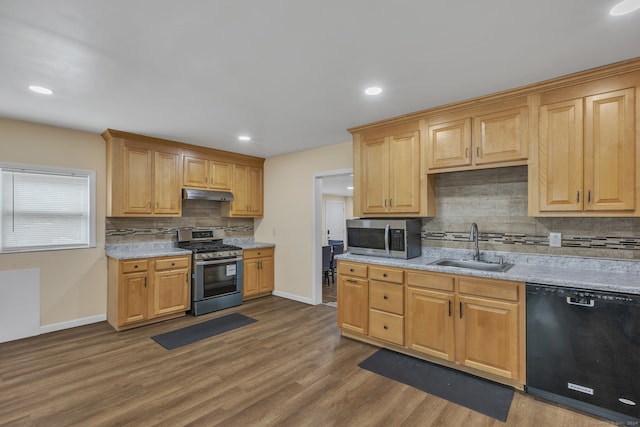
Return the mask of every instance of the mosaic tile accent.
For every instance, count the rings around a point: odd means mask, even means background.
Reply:
[[[582,236],[562,235],[562,247],[567,247],[622,250],[640,250],[640,237],[626,237]],[[479,242],[484,242],[496,244],[538,246],[549,247],[548,234],[489,233],[479,233]],[[433,232],[423,231],[421,236],[424,246],[429,246],[429,241],[469,242],[469,232]]]

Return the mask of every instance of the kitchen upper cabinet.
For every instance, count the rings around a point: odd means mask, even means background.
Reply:
[[[338,307],[337,320],[339,328],[367,336],[369,329],[369,283],[367,279],[367,266],[362,264],[347,262],[338,260],[338,284],[337,293]]]
[[[274,289],[274,248],[263,248],[259,249],[247,249],[243,251],[243,298],[248,299],[271,294]]]
[[[527,96],[516,99],[453,112],[440,116],[429,117],[425,121],[427,132],[427,165],[430,173],[476,169],[490,167],[510,166],[526,164],[528,156],[529,109]]]
[[[529,172],[530,189],[529,198],[529,214],[533,216],[636,216],[640,214],[638,207],[639,179],[637,169],[639,153],[636,147],[639,129],[637,87],[624,87],[591,95],[589,90],[598,90],[592,84],[538,94],[532,98],[537,114],[537,128],[533,140],[535,144],[534,156]],[[617,83],[614,78],[602,83],[603,87],[612,88],[629,83],[626,79]]]
[[[222,207],[222,215],[226,217],[259,217],[263,216],[263,168],[240,164],[234,164],[232,168],[232,191],[234,198],[234,202],[223,202]]]
[[[354,134],[354,215],[362,217],[373,216],[433,216],[435,211],[434,195],[436,182],[423,174],[423,164],[421,158],[421,139],[418,121]]]
[[[190,268],[191,262],[190,255],[181,256],[126,260],[119,260],[112,258],[108,258],[108,287],[107,320],[117,331],[144,325],[184,315],[186,311],[190,309],[191,290],[190,279]]]
[[[179,148],[170,146],[156,146],[147,142],[129,140],[106,131],[103,135],[106,141],[107,155],[107,216],[119,217],[162,216],[181,216],[182,158],[182,152]]]
[[[189,155],[184,155],[183,166],[184,173],[183,182],[185,187],[217,190],[224,191],[231,191],[232,181],[232,164],[211,159],[202,158]]]

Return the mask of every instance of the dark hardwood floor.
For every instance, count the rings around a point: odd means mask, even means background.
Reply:
[[[324,304],[313,306],[271,296],[247,302],[242,306],[198,317],[187,317],[117,333],[105,322],[0,344],[0,426],[183,426],[500,426],[603,426],[609,423],[516,393],[506,424],[449,402],[359,368],[357,364],[375,351],[374,347],[341,336],[336,324],[336,309]],[[259,321],[227,333],[170,351],[155,343],[149,337],[237,311]]]
[[[322,296],[323,294],[322,301],[323,303],[336,302],[337,300],[337,284],[330,281],[328,283],[324,282],[322,285]]]

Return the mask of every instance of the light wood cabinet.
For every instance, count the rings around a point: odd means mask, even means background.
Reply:
[[[354,215],[363,217],[370,216],[433,216],[435,211],[434,199],[435,181],[423,174],[424,169],[421,157],[421,142],[419,123],[415,122],[354,134]]]
[[[529,112],[527,96],[499,103],[486,105],[426,119],[425,124],[427,131],[427,165],[430,173],[476,169],[490,167],[522,165],[528,162]]]
[[[591,84],[542,93],[532,97],[537,113],[537,131],[534,135],[536,161],[530,172],[529,214],[535,216],[635,216],[639,214],[638,203],[638,150],[636,146],[640,124],[637,118],[637,87],[624,87],[595,94],[589,93],[599,88]],[[610,79],[606,87],[613,88],[631,83],[626,80],[618,81]]]
[[[274,248],[264,248],[260,249],[247,249],[243,251],[243,298],[248,299],[271,294],[274,289]]]
[[[349,331],[364,335],[368,335],[369,325],[369,283],[367,277],[367,266],[362,264],[347,262],[339,260],[337,264],[338,274],[337,301],[337,317],[338,327]]]
[[[108,290],[107,321],[117,330],[122,330],[184,315],[190,308],[191,287],[190,282],[190,255],[183,256],[128,260],[108,259]]]
[[[261,168],[239,164],[232,165],[232,190],[234,197],[234,202],[223,202],[222,207],[222,215],[226,217],[259,217],[263,216],[263,169]]]
[[[232,181],[232,164],[202,157],[197,157],[190,155],[184,155],[183,162],[183,172],[184,170],[183,182],[184,186],[191,188],[210,189],[224,191],[231,191]]]
[[[107,216],[118,217],[161,216],[181,216],[181,198],[182,152],[176,147],[155,147],[151,144],[137,141],[131,141],[124,138],[113,136],[106,131],[104,135],[107,143]]]
[[[400,345],[404,345],[405,340],[404,325],[404,274],[403,270],[388,267],[369,266],[368,270],[369,286],[369,336]]]

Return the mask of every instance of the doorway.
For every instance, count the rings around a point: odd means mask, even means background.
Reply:
[[[313,178],[314,198],[314,204],[313,208],[314,220],[313,257],[312,304],[323,304],[323,293],[330,296],[331,292],[336,293],[337,284],[329,282],[329,287],[323,277],[322,260],[322,246],[328,244],[328,235],[333,240],[345,240],[346,219],[353,217],[353,182],[352,169],[343,169],[345,170],[328,171],[315,174]],[[336,237],[342,235],[342,238],[333,239],[334,233]],[[327,212],[327,205],[329,205],[329,212]],[[327,203],[336,201],[340,203]],[[331,212],[337,210],[344,212]]]

